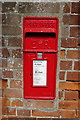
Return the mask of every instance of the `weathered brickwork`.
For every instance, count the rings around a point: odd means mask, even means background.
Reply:
[[[42,118],[46,117],[47,120],[51,120],[54,118],[79,118],[80,116],[80,24],[79,20],[80,16],[80,2],[69,2],[65,1],[67,2],[44,3],[32,2],[8,2],[0,3],[0,7],[2,3],[2,11],[0,8],[0,14],[2,14],[2,23],[0,22],[0,26],[2,25],[2,37],[0,33],[0,72],[1,76],[0,81],[0,117],[7,118],[33,118],[29,120],[36,120],[36,118],[43,120]],[[30,100],[24,99],[23,92],[24,87],[23,86],[24,82],[23,81],[23,41],[22,35],[23,31],[22,32],[23,18],[24,16],[49,17],[57,17],[59,18],[59,22],[58,53],[58,63],[57,72],[56,93],[56,99],[54,100]]]

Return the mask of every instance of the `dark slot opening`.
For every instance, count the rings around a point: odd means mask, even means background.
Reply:
[[[78,43],[77,46],[80,46],[80,43]]]
[[[56,33],[42,33],[38,32],[40,33],[32,32],[27,32],[25,35],[25,37],[56,37]]]

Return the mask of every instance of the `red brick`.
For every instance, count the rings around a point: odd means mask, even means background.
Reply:
[[[16,37],[3,37],[2,43],[3,41],[3,46],[16,47],[21,47],[22,45],[22,38]],[[7,42],[7,43],[6,44],[6,42]]]
[[[35,5],[34,2],[28,3],[21,2],[23,3],[20,4],[19,2],[18,8],[18,12],[21,13],[26,13],[26,11],[29,13],[59,13],[60,11],[60,4],[59,3],[55,3],[49,2],[48,3],[44,2],[46,3],[40,2],[41,3],[35,2]],[[57,8],[59,9],[56,9]]]
[[[4,119],[2,118],[4,117],[0,117],[0,120]],[[0,111],[0,113],[1,113],[1,112]]]
[[[80,13],[79,9],[80,11],[80,2],[73,2],[72,5],[71,12],[74,13]]]
[[[14,66],[14,62],[17,60],[13,58],[14,59],[8,59],[7,62],[7,68],[9,68],[10,70],[10,68],[14,69],[13,64]],[[18,64],[18,63],[17,62],[17,64]]]
[[[0,120],[3,120],[1,119],[2,113],[2,107],[0,107]]]
[[[22,109],[18,110],[17,111],[17,115],[22,116],[30,116],[30,110]]]
[[[0,35],[0,47],[2,47],[2,37]],[[1,22],[1,24],[2,24],[2,23]],[[0,34],[1,34],[1,33],[0,32]]]
[[[22,81],[20,80],[11,80],[10,83],[10,87],[13,88],[22,88]]]
[[[14,61],[13,68],[14,68],[18,69],[19,67],[19,69],[23,67],[23,60],[21,59],[17,59]]]
[[[2,48],[0,48],[0,58],[4,57],[2,55]]]
[[[2,12],[2,2],[0,2],[0,12]]]
[[[80,38],[62,38],[61,41],[61,47],[68,48],[80,48]]]
[[[66,101],[60,101],[59,104],[59,109],[78,109],[78,101],[70,101],[64,100]]]
[[[4,2],[2,5],[2,12],[10,12],[14,11],[16,6],[16,2]]]
[[[16,25],[20,24],[21,20],[21,18],[19,14],[2,14],[2,23],[5,24],[12,25]]]
[[[61,110],[62,118],[76,118],[76,111],[74,110]]]
[[[65,50],[61,50],[60,53],[60,58],[63,59],[65,58]]]
[[[7,106],[5,107],[10,106],[10,100],[6,98],[2,98],[2,106]]]
[[[80,15],[71,15],[71,18],[70,25],[80,25],[79,18],[80,20]]]
[[[80,70],[80,61],[75,61],[74,64],[74,70]]]
[[[2,51],[2,57],[6,58],[10,57],[10,54],[8,49],[7,48],[3,48]]]
[[[0,67],[2,67],[2,59],[0,57]]]
[[[64,90],[80,90],[80,83],[76,82],[60,82],[59,85],[59,89]]]
[[[65,91],[65,100],[75,100],[79,99],[79,95],[78,91]]]
[[[63,70],[71,70],[72,68],[72,61],[61,61],[60,64],[60,69]]]
[[[65,90],[66,89],[65,86],[66,83],[64,82],[59,82],[59,89],[61,90]]]
[[[63,21],[64,25],[80,25],[79,21],[80,15],[64,15],[63,17]]]
[[[12,98],[22,98],[22,92],[24,92],[20,89],[4,89],[3,92],[3,97]]]
[[[0,79],[0,88],[4,88],[8,87],[8,83],[7,79]]]
[[[80,110],[77,110],[77,118],[80,118]]]
[[[2,97],[2,89],[0,87],[0,97]]]
[[[3,107],[2,110],[2,114],[5,115],[16,115],[16,109],[15,108],[11,108]]]
[[[13,71],[8,70],[4,70],[3,73],[3,77],[6,78],[13,78]]]
[[[80,59],[80,50],[68,50],[67,53],[66,58],[71,59]]]
[[[0,98],[0,107],[2,107],[2,98]]]
[[[63,17],[63,21],[64,25],[70,25],[70,15],[64,15]]]
[[[39,116],[43,117],[41,116],[46,117],[44,116],[49,117],[60,117],[60,111],[48,112],[37,110],[33,110],[32,112],[32,116]]]
[[[0,36],[2,36],[2,24],[1,22],[0,29]],[[2,17],[0,13],[0,21],[2,21]]]
[[[0,69],[0,76],[3,76],[2,71],[2,69]]]
[[[2,79],[0,79],[0,89],[2,89]]]
[[[80,81],[80,72],[67,72],[67,80],[74,81]]]
[[[19,99],[16,99],[12,101],[12,106],[15,107],[15,106],[19,107],[23,107],[24,106],[23,101]]]
[[[16,50],[12,50],[12,57],[15,58],[22,58],[22,54],[21,51],[22,53],[21,49],[14,49]]]
[[[18,12],[20,13],[24,13],[25,11],[26,5],[26,1],[24,5],[23,1],[22,3],[19,3],[18,6]]]
[[[42,101],[38,101],[30,100],[32,101],[27,101],[26,104],[27,107],[30,108],[40,108],[38,109],[42,108],[40,109],[47,108],[53,108],[54,106],[54,102],[52,101],[44,101],[46,100]]]
[[[3,33],[3,35],[21,35],[21,28],[17,26],[9,26],[7,25],[2,27]]]
[[[60,80],[64,80],[65,78],[65,72],[60,72],[59,76]]]
[[[19,58],[20,59],[8,59],[7,62],[7,67],[9,68],[18,69],[22,69],[23,65],[23,60]]]
[[[70,36],[72,37],[76,37],[80,36],[80,27],[70,27]]]
[[[70,13],[70,3],[65,3],[63,11],[65,13]]]
[[[80,109],[80,102],[79,99],[80,101],[80,97],[79,95],[78,105],[78,109]]]
[[[7,60],[6,59],[2,59],[2,67],[5,68],[7,67]]]
[[[22,38],[12,37],[14,38],[9,38],[8,41],[8,46],[17,47],[21,47],[22,45]]]
[[[6,79],[2,79],[2,88],[7,88],[8,86],[8,80]]]

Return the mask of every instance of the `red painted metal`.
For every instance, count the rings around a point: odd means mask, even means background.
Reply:
[[[24,61],[23,71],[24,79],[24,98],[31,99],[54,99],[56,95],[56,77],[57,59],[57,55],[58,49],[57,51],[58,45],[58,18],[52,17],[24,17],[23,22],[23,37],[24,43],[23,43]],[[46,60],[47,62],[47,71],[46,75],[47,77],[46,82],[47,80],[47,85],[45,86],[33,86],[33,60]],[[40,58],[38,58],[38,53],[42,53],[42,57]]]

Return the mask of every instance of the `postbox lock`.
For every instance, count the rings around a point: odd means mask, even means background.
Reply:
[[[29,75],[32,76],[32,74]]]

